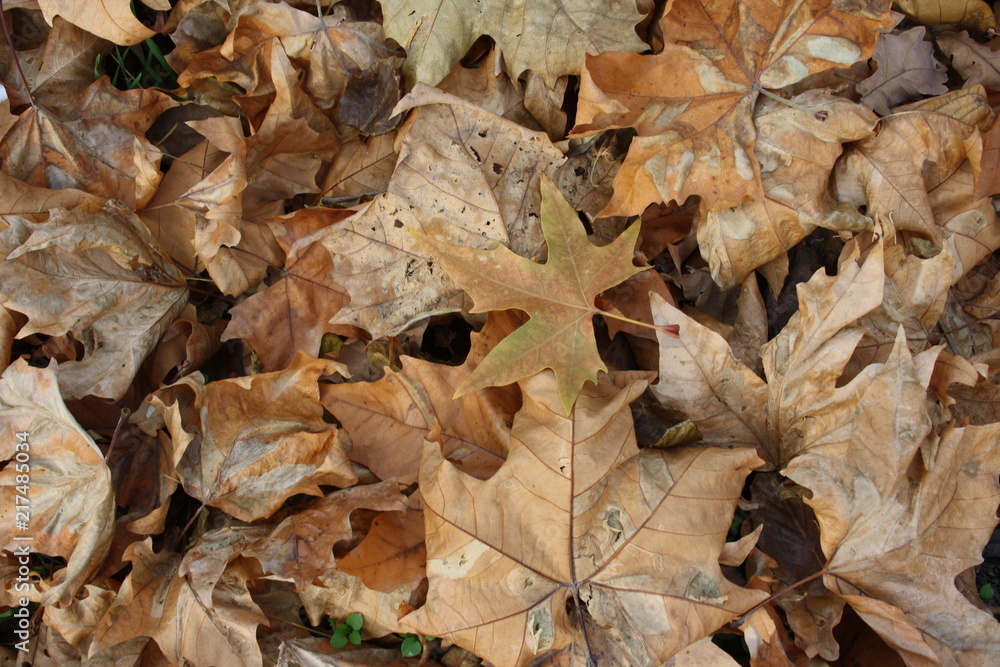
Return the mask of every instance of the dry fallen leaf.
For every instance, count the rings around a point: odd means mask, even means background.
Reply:
[[[286,370],[205,384],[200,375],[190,376],[153,394],[151,402],[165,419],[171,437],[169,454],[187,493],[207,505],[216,506],[242,521],[251,521],[272,515],[287,498],[300,493],[322,495],[318,485],[349,486],[357,481],[339,441],[336,428],[323,421],[317,381],[320,376],[344,371],[336,362],[317,360],[300,351]]]
[[[14,248],[0,264],[0,302],[5,307],[28,315],[28,324],[18,332],[19,339],[35,333],[51,335],[70,334],[83,345],[83,358],[61,364],[59,372],[60,389],[65,399],[92,395],[117,399],[125,393],[141,364],[188,299],[187,289],[181,272],[157,250],[147,230],[133,213],[119,204],[110,203],[94,214],[82,209],[52,211],[48,222],[38,226],[23,220],[1,233],[3,245]]]
[[[510,454],[504,466],[488,481],[473,479],[442,459],[437,440],[427,440],[421,471],[430,585],[426,605],[403,619],[416,631],[452,640],[495,664],[522,665],[575,644],[585,655],[597,637],[616,644],[631,665],[657,665],[753,605],[763,594],[736,587],[722,575],[718,560],[744,478],[760,460],[749,450],[675,448],[667,451],[637,450],[628,403],[642,392],[645,382],[630,382],[621,392],[608,381],[586,389],[569,416],[561,416],[561,401],[553,375],[547,371],[521,382],[526,404],[515,418]]]
[[[938,36],[936,40],[943,53],[952,59],[952,65],[963,77],[967,86],[981,85],[994,90],[1000,87],[1000,58],[995,49],[998,43],[996,39],[984,44],[971,38],[966,30],[959,33],[946,33]]]
[[[837,424],[822,416],[855,399],[849,390],[835,385],[864,330],[849,325],[881,304],[885,277],[880,244],[875,247],[860,267],[857,250],[843,265],[838,276],[827,276],[822,268],[808,282],[799,286],[799,310],[780,333],[763,348],[763,365],[766,382],[734,358],[725,339],[653,295],[654,321],[660,325],[677,325],[683,334],[676,339],[660,334],[660,381],[650,389],[664,405],[681,411],[695,422],[706,444],[733,445],[758,448],[760,455],[775,469],[781,469],[805,447],[801,423]]]
[[[319,239],[331,252],[335,268],[331,278],[351,295],[351,303],[340,310],[333,323],[354,325],[367,331],[375,338],[398,334],[418,319],[462,308],[462,295],[414,239],[409,230],[430,230],[461,246],[485,247],[494,241],[504,243],[525,257],[539,252],[543,240],[537,223],[539,203],[536,186],[542,173],[551,173],[564,158],[543,133],[532,132],[459,99],[421,85],[399,104],[397,111],[416,108],[403,130],[397,165],[387,192],[350,219],[330,227]]]
[[[5,527],[2,548],[16,554],[26,547],[31,551],[68,559],[60,581],[45,592],[41,599],[42,605],[67,604],[98,570],[108,553],[114,528],[115,504],[110,472],[98,447],[67,410],[59,391],[56,368],[33,369],[22,359],[9,366],[0,380],[0,425],[4,443],[0,455],[5,467],[0,473],[0,519]],[[30,536],[30,542],[19,541],[18,537]]]
[[[456,389],[457,396],[489,386],[504,386],[548,368],[555,372],[564,413],[568,414],[585,382],[597,382],[597,371],[608,370],[601,359],[594,341],[593,316],[602,312],[593,305],[597,295],[645,269],[633,265],[634,248],[639,226],[634,225],[611,244],[599,248],[591,243],[572,206],[567,203],[551,180],[543,177],[541,184],[541,224],[548,248],[546,263],[540,264],[520,256],[503,246],[480,251],[456,247],[431,237],[415,235],[454,281],[476,300],[472,313],[519,308],[530,316],[529,322],[502,341]]]
[[[878,65],[877,72],[857,85],[857,92],[862,95],[861,102],[883,116],[890,113],[890,108],[923,95],[938,95],[948,92],[946,84],[948,77],[946,70],[933,56],[933,45],[925,40],[926,28],[917,27],[895,34],[881,34],[872,57]]]
[[[38,5],[48,23],[52,26],[54,17],[58,16],[86,31],[121,45],[133,45],[151,37],[156,34],[136,19],[125,0],[104,0],[96,5],[78,3],[71,0],[38,0]]]
[[[432,85],[439,83],[466,53],[480,35],[491,35],[504,56],[511,78],[516,81],[528,68],[538,73],[550,84],[562,75],[579,74],[582,56],[612,49],[641,51],[647,46],[637,38],[634,27],[644,18],[632,1],[595,6],[585,0],[554,2],[550,0],[530,0],[514,5],[498,0],[489,0],[472,4],[453,4],[438,0],[386,0],[383,9],[386,35],[402,45],[408,54],[403,70],[410,85],[418,81]]]
[[[707,4],[699,0],[676,0],[660,21],[665,45],[662,52],[651,56],[613,52],[588,57],[581,79],[580,99],[575,134],[586,134],[609,128],[634,127],[638,133],[615,180],[615,195],[602,215],[637,215],[650,203],[675,201],[682,204],[690,195],[700,195],[708,211],[731,207],[760,191],[760,169],[754,157],[756,138],[751,116],[760,90],[783,88],[831,67],[849,65],[871,55],[878,31],[890,25],[888,2],[877,0],[848,6],[823,0],[782,5],[734,0]]]
[[[853,384],[859,384],[856,413],[835,432],[815,434],[806,426],[804,451],[782,472],[813,492],[806,502],[816,511],[826,563],[824,581],[828,588],[845,599],[878,634],[913,664],[951,664],[991,664],[1000,660],[1000,628],[991,615],[970,604],[955,587],[955,578],[964,570],[980,562],[982,550],[997,521],[993,507],[1000,499],[1000,491],[995,472],[1000,464],[996,443],[1000,437],[1000,423],[984,427],[946,428],[939,434],[933,432],[922,399],[929,376],[910,355],[901,334],[886,365],[871,365]],[[870,408],[887,403],[895,408],[890,412]]]
[[[140,636],[152,637],[170,664],[182,664],[186,661],[213,664],[261,664],[261,656],[256,637],[257,625],[267,625],[268,621],[251,597],[247,587],[250,575],[246,568],[230,567],[211,591],[207,593],[212,605],[206,605],[190,581],[177,573],[182,561],[180,555],[167,551],[153,552],[150,539],[130,545],[124,556],[132,564],[132,569],[113,603],[98,623],[91,648],[91,655]]]
[[[703,213],[698,219],[697,234],[701,253],[709,263],[714,281],[725,289],[741,283],[752,270],[783,255],[817,227],[840,231],[859,231],[871,227],[871,221],[859,213],[853,205],[834,201],[829,192],[829,179],[835,163],[843,151],[842,144],[872,137],[877,117],[858,105],[823,91],[810,90],[791,99],[801,108],[793,108],[768,98],[757,104],[753,119],[757,133],[755,156],[760,165],[762,191],[759,196],[733,208]],[[808,114],[804,109],[817,111]]]

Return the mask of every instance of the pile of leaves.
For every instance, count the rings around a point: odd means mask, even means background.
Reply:
[[[1000,545],[991,541],[1000,501],[1000,234],[994,198],[1000,191],[1000,64],[994,10],[979,0],[853,0],[560,0],[445,2],[438,0],[162,0],[85,2],[6,0],[2,13],[0,147],[0,545],[0,620],[21,659],[36,665],[457,665],[1000,664]],[[15,609],[31,609],[30,639],[17,642]],[[17,550],[30,543],[30,576]]]

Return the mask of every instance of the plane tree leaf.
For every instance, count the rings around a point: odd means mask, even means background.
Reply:
[[[974,174],[978,172],[982,149],[981,131],[987,128],[994,117],[981,86],[974,86],[894,109],[894,114],[883,119],[880,131],[875,135],[855,143],[847,150],[835,169],[835,186],[838,199],[867,207],[868,216],[883,215],[898,230],[912,233],[922,240],[916,248],[926,257],[940,250],[945,234],[936,220],[930,193],[956,174],[967,159],[972,162]]]
[[[249,593],[248,587],[251,571],[244,567],[231,566],[208,594],[212,604],[205,604],[189,578],[177,574],[182,562],[181,555],[167,551],[154,552],[149,538],[128,546],[123,557],[133,566],[114,601],[97,624],[91,649],[92,655],[138,637],[152,637],[170,664],[182,664],[186,661],[216,664],[260,664],[262,659],[256,636],[258,625],[267,625],[268,621]]]
[[[846,66],[871,55],[879,31],[891,25],[887,0],[847,3],[818,0],[790,3],[761,3],[736,0],[709,3],[701,0],[676,0],[660,21],[664,44],[662,52],[650,56],[613,52],[588,57],[581,78],[580,102],[573,134],[587,134],[610,128],[633,127],[638,133],[614,182],[615,195],[602,212],[606,215],[638,215],[651,203],[675,201],[682,204],[690,195],[700,195],[708,211],[738,206],[745,197],[761,198],[760,168],[754,156],[757,139],[751,116],[761,89],[779,89],[836,66]]]
[[[660,345],[660,381],[650,388],[663,405],[684,412],[697,426],[706,443],[757,447],[762,458],[779,470],[800,452],[805,444],[801,424],[815,421],[854,399],[851,390],[835,386],[865,329],[851,324],[881,304],[885,277],[881,248],[878,244],[860,266],[857,249],[837,276],[827,276],[822,268],[798,289],[799,309],[781,332],[763,348],[763,365],[766,382],[734,358],[729,344],[722,337],[658,297],[653,295],[654,323],[679,326],[682,335],[676,339],[657,332]]]
[[[709,263],[714,281],[725,289],[741,283],[752,270],[782,256],[818,227],[839,231],[857,231],[870,228],[871,220],[858,212],[851,203],[834,201],[828,184],[836,161],[843,153],[843,144],[873,136],[877,117],[859,105],[821,90],[811,90],[791,98],[797,109],[768,98],[758,103],[753,117],[758,137],[754,147],[756,160],[760,164],[762,197],[747,200],[734,208],[703,212],[698,220],[697,235],[701,253]]]
[[[322,495],[318,485],[348,486],[357,481],[341,445],[336,428],[324,422],[317,381],[320,376],[347,370],[335,362],[315,359],[300,351],[287,370],[214,382],[206,384],[197,373],[154,393],[150,401],[163,417],[171,437],[168,452],[187,493],[207,505],[217,507],[242,521],[251,521],[272,515],[287,498],[300,493]]]
[[[593,316],[602,312],[593,305],[597,295],[645,269],[632,264],[639,225],[634,224],[615,241],[601,248],[591,243],[573,207],[566,202],[550,179],[542,179],[541,225],[548,247],[548,259],[544,265],[520,256],[503,246],[488,250],[461,248],[425,236],[422,241],[452,279],[472,296],[475,302],[474,313],[515,308],[529,313],[529,321],[497,345],[456,390],[457,396],[488,386],[504,386],[548,367],[555,371],[564,414],[568,414],[584,383],[597,381],[597,371],[608,369],[601,359],[594,339]]]
[[[0,380],[0,431],[3,441],[0,458],[5,464],[0,476],[0,517],[5,523],[1,547],[16,554],[27,545],[33,551],[67,559],[61,582],[44,592],[42,604],[66,604],[96,573],[110,549],[115,519],[115,501],[110,472],[96,443],[69,412],[60,394],[55,364],[45,369],[33,368],[22,358],[7,368]],[[18,501],[18,496],[28,499],[28,504]],[[18,537],[29,537],[31,541],[19,541]]]
[[[553,1],[549,0],[529,0],[517,4],[496,0],[473,3],[449,3],[442,0],[386,0],[383,4],[386,35],[401,44],[409,53],[403,69],[410,84],[418,81],[432,85],[439,84],[481,35],[491,35],[503,53],[512,79],[516,80],[528,69],[540,74],[551,87],[560,76],[579,74],[581,61],[586,53],[595,54],[612,49],[642,51],[647,47],[635,34],[635,27],[644,17],[632,2],[594,4],[584,0]]]
[[[0,244],[14,248],[0,264],[0,305],[28,316],[28,324],[17,333],[20,339],[36,333],[51,335],[71,334],[84,348],[83,359],[64,362],[59,369],[60,388],[64,398],[80,398],[89,395],[118,399],[126,392],[139,367],[187,301],[188,293],[182,273],[158,249],[141,221],[119,204],[109,202],[103,209],[90,213],[86,208],[52,211],[48,222],[38,225],[20,219],[3,232]]]
[[[130,8],[130,3],[125,0],[106,0],[96,4],[82,4],[69,0],[39,0],[38,5],[45,19],[52,26],[54,22],[54,17],[58,16],[92,34],[120,45],[133,45],[152,37],[156,34],[140,22],[133,14]]]
[[[316,239],[325,245],[333,257],[334,269],[331,278],[351,295],[351,302],[340,310],[332,323],[354,325],[371,333],[374,338],[398,334],[417,320],[433,314],[461,310],[464,295],[431,260],[431,254],[416,241],[410,230],[431,230],[449,242],[468,247],[487,247],[493,242],[503,243],[522,256],[532,256],[540,251],[543,240],[537,222],[539,211],[538,181],[542,173],[551,174],[565,158],[544,133],[531,131],[458,98],[422,85],[400,102],[397,111],[416,108],[403,131],[399,155],[388,191],[349,219],[334,225]]]
[[[645,380],[625,382],[621,391],[605,377],[598,386],[586,388],[569,416],[564,416],[555,377],[548,370],[520,382],[526,401],[514,421],[510,454],[504,466],[488,481],[466,476],[441,456],[437,440],[427,440],[421,471],[430,587],[426,604],[403,620],[420,633],[444,637],[496,664],[521,665],[572,646],[584,654],[607,639],[617,644],[630,665],[658,665],[754,604],[764,594],[736,587],[723,576],[718,561],[745,476],[760,462],[751,449],[637,449],[628,404],[644,390]]]
[[[1000,499],[996,471],[1000,465],[996,443],[1000,435],[1000,425],[958,428],[950,426],[935,434],[923,400],[930,373],[908,350],[901,332],[887,363],[870,365],[852,384],[862,384],[852,411],[837,429],[818,434],[803,423],[807,447],[783,472],[813,493],[805,501],[814,509],[820,529],[820,544],[828,560],[823,571],[825,586],[841,597],[911,664],[991,664],[1000,659],[1000,628],[991,615],[968,602],[954,585],[957,575],[980,562],[982,551],[996,524],[995,506]]]

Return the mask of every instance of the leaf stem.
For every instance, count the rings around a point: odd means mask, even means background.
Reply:
[[[123,424],[132,412],[129,408],[122,408],[119,418],[105,454],[105,461],[108,462],[116,444]]]
[[[756,89],[763,95],[797,110],[801,111],[807,114],[812,115],[819,113],[817,110],[811,109],[775,94],[762,87]]]
[[[817,572],[798,581],[773,594],[753,607],[731,623],[734,628],[738,628],[744,624],[750,616],[764,606],[802,585],[817,579],[829,573],[829,568],[823,568]]]
[[[679,338],[679,325],[657,325],[651,324],[612,313],[596,308],[595,313],[603,316],[606,318],[610,318],[637,326],[651,329],[674,338]]]

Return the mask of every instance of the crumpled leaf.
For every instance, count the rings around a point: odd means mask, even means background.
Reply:
[[[897,33],[880,35],[872,57],[879,66],[875,74],[858,84],[856,91],[862,95],[861,102],[884,116],[890,113],[890,108],[923,95],[939,95],[947,92],[947,71],[933,56],[934,52],[933,45],[925,40],[926,28],[919,26]]]
[[[480,35],[490,35],[503,53],[512,80],[517,80],[526,69],[536,72],[551,86],[559,76],[579,74],[583,56],[613,49],[641,51],[648,47],[635,35],[635,26],[643,19],[634,2],[607,3],[597,6],[585,0],[566,0],[559,2],[531,0],[513,5],[502,0],[487,0],[475,3],[447,3],[442,0],[384,0],[385,34],[400,43],[408,53],[403,69],[409,85],[421,82],[436,86],[466,53]]]
[[[850,390],[835,387],[839,376],[865,330],[849,325],[881,304],[885,277],[880,244],[875,247],[860,267],[857,262],[858,250],[842,266],[838,276],[827,276],[822,268],[806,283],[798,285],[799,308],[782,331],[763,348],[763,363],[766,382],[734,358],[725,339],[656,296],[652,297],[655,324],[678,326],[682,335],[675,339],[660,333],[660,381],[650,389],[665,406],[682,411],[696,424],[706,444],[755,447],[772,468],[780,469],[806,447],[801,424],[822,420],[824,414],[854,400]]]
[[[287,264],[285,277],[262,292],[251,296],[230,310],[232,318],[222,337],[222,341],[240,338],[249,341],[261,358],[265,370],[276,370],[286,367],[299,350],[318,357],[322,336],[333,327],[328,323],[350,299],[340,286],[328,280],[333,268],[330,254],[323,246],[314,243]]]
[[[398,51],[389,47],[382,38],[382,27],[374,21],[349,21],[336,13],[317,18],[312,6],[306,12],[286,4],[259,3],[239,16],[236,26],[220,46],[201,51],[178,77],[180,86],[191,86],[200,79],[210,78],[235,84],[247,92],[243,99],[268,95],[269,62],[278,49],[304,71],[303,86],[311,103],[331,115],[338,111],[341,120],[375,135],[392,128],[388,117],[400,94],[394,73],[402,58]],[[360,122],[356,114],[360,107],[375,113]],[[373,75],[380,85],[373,85]]]
[[[127,0],[103,0],[98,4],[80,3],[70,0],[38,0],[38,5],[45,19],[52,26],[54,22],[54,17],[58,16],[86,31],[120,45],[131,45],[136,44],[154,36],[154,32],[142,24],[132,13]]]
[[[982,85],[992,89],[1000,88],[1000,56],[995,49],[1000,44],[1000,40],[995,39],[985,44],[977,41],[970,36],[966,30],[959,33],[947,33],[937,36],[936,42],[946,56],[951,57],[951,65],[964,77],[966,86]]]
[[[120,204],[108,203],[102,210],[91,214],[84,209],[52,211],[48,222],[38,226],[23,220],[0,233],[0,244],[15,247],[0,264],[0,305],[28,315],[28,324],[17,333],[20,339],[35,333],[51,335],[71,334],[85,348],[82,360],[62,363],[59,370],[60,389],[64,398],[79,398],[89,395],[118,399],[126,392],[139,367],[187,301],[187,288],[182,273],[160,252],[142,223]]]
[[[882,215],[897,229],[914,233],[925,240],[919,254],[929,256],[940,250],[944,235],[936,220],[929,194],[955,174],[968,158],[976,174],[982,149],[980,130],[988,127],[993,117],[982,87],[974,86],[895,109],[893,114],[883,119],[879,134],[853,144],[834,168],[837,198],[867,207],[868,216]]]
[[[755,156],[760,165],[762,191],[759,198],[748,200],[734,208],[706,212],[699,217],[697,231],[700,252],[709,263],[714,281],[725,290],[741,283],[752,270],[782,255],[818,227],[839,231],[857,231],[871,227],[871,221],[849,204],[834,201],[829,191],[829,179],[835,163],[843,151],[842,144],[872,137],[877,117],[858,105],[820,90],[811,90],[792,98],[793,103],[816,112],[811,114],[769,99],[757,104],[753,117],[757,135]]]
[[[206,383],[198,373],[152,394],[151,402],[164,417],[172,439],[169,454],[188,495],[246,522],[271,516],[287,498],[300,493],[322,495],[318,485],[349,486],[357,481],[339,441],[337,429],[323,421],[317,381],[321,375],[348,371],[334,362],[314,359],[300,351],[287,370]]]
[[[67,409],[59,391],[56,365],[43,369],[30,367],[25,360],[19,359],[9,366],[0,380],[0,434],[4,438],[0,456],[5,468],[0,472],[0,518],[6,527],[1,547],[15,554],[27,546],[31,551],[68,559],[61,581],[43,594],[42,605],[67,604],[96,573],[108,553],[115,523],[115,502],[110,473],[94,440],[79,425]],[[29,498],[28,504],[17,501],[17,496]],[[18,541],[18,537],[30,536],[31,541]],[[24,521],[28,528],[19,528],[19,521]]]
[[[931,373],[909,355],[902,332],[887,363],[871,365],[849,385],[861,385],[854,409],[838,430],[816,435],[809,423],[802,423],[807,448],[785,468],[784,474],[813,492],[805,501],[814,509],[820,527],[822,548],[828,559],[824,581],[829,589],[844,598],[881,637],[913,664],[935,664],[934,655],[944,664],[991,664],[1000,659],[1000,628],[991,615],[970,604],[955,587],[955,577],[981,561],[981,552],[996,524],[995,506],[1000,499],[996,471],[1000,466],[999,423],[983,427],[945,428],[939,435],[933,432],[922,398]]]
[[[425,577],[426,553],[423,519],[421,511],[386,511],[374,519],[367,535],[353,550],[338,560],[337,566],[341,571],[359,577],[368,588],[388,594],[406,585],[415,586]]]
[[[405,499],[399,492],[399,484],[390,480],[380,483],[353,487],[336,491],[285,518],[279,524],[244,526],[233,525],[207,532],[184,556],[178,574],[189,578],[195,590],[206,606],[211,606],[211,593],[230,562],[238,556],[256,559],[264,572],[294,581],[296,590],[303,590],[327,569],[336,567],[333,548],[338,541],[350,539],[353,532],[350,520],[351,513],[362,508],[384,512],[399,511],[405,507]]]
[[[351,459],[366,466],[381,479],[395,478],[405,485],[417,481],[424,440],[432,430],[439,429],[444,455],[471,475],[487,479],[502,464],[509,442],[509,421],[520,406],[520,396],[514,387],[488,387],[453,399],[455,388],[465,380],[494,346],[523,322],[507,312],[492,314],[481,332],[471,335],[471,348],[464,363],[456,368],[403,355],[400,360],[403,368],[397,372],[387,368],[384,378],[372,383],[355,382],[323,385],[320,390],[323,405],[340,421],[352,438]]]
[[[402,134],[399,157],[388,191],[350,219],[335,225],[315,240],[321,241],[333,255],[334,271],[331,278],[351,295],[352,302],[340,310],[333,323],[354,325],[379,338],[400,333],[413,322],[433,314],[459,310],[463,302],[462,292],[449,280],[409,232],[413,229],[433,230],[451,243],[471,247],[485,247],[492,242],[502,242],[524,257],[538,253],[543,242],[537,223],[539,200],[536,186],[541,173],[551,173],[564,157],[543,133],[531,132],[460,99],[421,85],[400,103],[399,111],[416,108]]]
[[[215,664],[261,664],[261,655],[256,636],[257,625],[268,625],[268,621],[247,590],[251,572],[235,566],[228,569],[210,593],[211,605],[204,604],[190,580],[178,574],[182,556],[168,551],[154,552],[149,538],[129,546],[122,558],[132,563],[132,569],[107,612],[98,623],[90,653],[95,656],[104,650],[137,637],[152,637],[170,664],[198,663]]]
[[[541,265],[502,246],[484,251],[453,246],[439,239],[414,234],[455,282],[469,293],[475,301],[473,313],[516,308],[529,313],[529,321],[497,345],[456,390],[457,396],[489,386],[504,386],[548,368],[555,372],[564,413],[568,415],[585,382],[597,382],[597,371],[608,370],[598,352],[594,338],[593,316],[602,312],[593,305],[597,295],[645,269],[632,263],[639,226],[634,224],[612,243],[599,248],[591,243],[573,208],[564,199],[551,179],[543,178],[541,184],[541,223],[548,249],[547,262]]]
[[[160,152],[143,136],[155,119],[176,104],[167,94],[151,89],[121,91],[114,88],[105,76],[94,82],[93,61],[105,44],[65,22],[57,20],[34,67],[28,69],[30,91],[26,90],[13,67],[4,82],[32,102],[20,114],[17,122],[0,141],[0,160],[4,172],[32,185],[57,189],[76,188],[107,199],[116,198],[133,207],[143,205],[154,192],[137,182],[137,174],[144,172],[159,175]]]
[[[562,416],[555,378],[547,371],[521,382],[526,404],[515,418],[510,456],[499,472],[486,482],[468,477],[441,458],[438,441],[427,441],[420,475],[427,535],[429,591],[425,605],[403,619],[418,632],[448,638],[495,664],[521,665],[574,644],[584,653],[592,638],[618,644],[631,665],[657,665],[746,610],[765,594],[736,587],[723,576],[718,561],[744,478],[759,461],[751,450],[673,448],[669,450],[637,449],[628,404],[644,390],[645,381],[629,382],[620,392],[607,380],[586,389],[569,417]]]
[[[670,202],[682,203],[691,195],[700,195],[708,211],[735,206],[761,190],[759,164],[754,160],[756,136],[751,117],[760,88],[780,89],[831,67],[849,65],[871,55],[878,31],[891,25],[887,0],[872,0],[848,5],[821,0],[783,4],[746,2],[741,0],[707,3],[697,0],[676,0],[661,20],[664,50],[652,57],[616,52],[587,57],[582,77],[575,134],[587,134],[610,128],[634,127],[639,133],[615,179],[615,195],[601,215],[638,215],[651,203]]]

